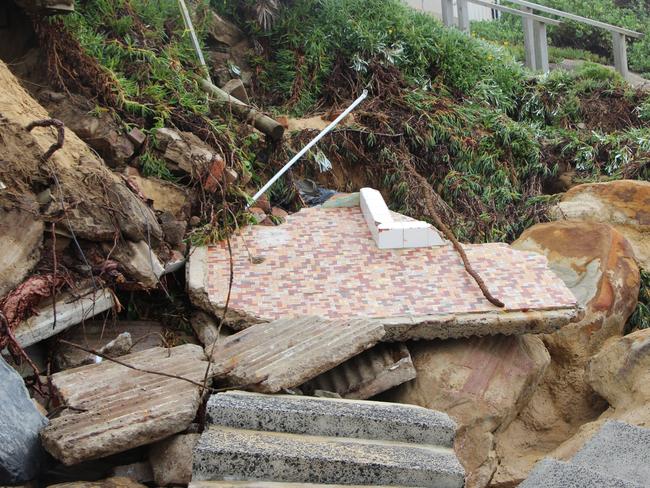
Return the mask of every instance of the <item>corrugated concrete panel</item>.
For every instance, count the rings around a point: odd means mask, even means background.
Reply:
[[[94,292],[91,288],[74,293],[64,293],[57,299],[56,307],[53,307],[51,299],[45,300],[39,307],[36,314],[18,325],[14,331],[16,339],[22,347],[26,347],[46,339],[59,333],[66,329],[113,307],[115,302],[112,293],[107,289],[98,290]],[[56,310],[56,319],[53,311]]]
[[[383,402],[322,398],[294,395],[267,395],[235,391],[214,395],[209,399],[206,412],[207,423],[228,427],[317,436],[360,438],[409,443],[435,445],[452,448],[457,425],[447,414],[418,406]]]
[[[327,320],[314,316],[308,317],[281,319],[273,322],[254,325],[229,337],[219,341],[215,347],[207,346],[205,351],[209,356],[212,351],[214,375],[230,385],[244,387],[259,392],[274,393],[286,388],[298,386],[373,346],[384,337],[384,327],[376,322],[361,319],[351,320]]]
[[[52,382],[64,404],[74,408],[65,410],[61,416],[54,419],[41,433],[44,447],[55,457],[67,465],[98,458],[157,441],[187,428],[194,418],[200,403],[199,387],[182,380],[134,370],[115,363],[106,361],[61,372],[52,376]],[[187,344],[169,349],[155,348],[121,357],[120,361],[136,367],[182,377],[201,383],[208,365],[202,347],[195,345]]]
[[[415,378],[416,372],[411,357],[407,348],[404,344],[380,344],[354,357],[331,370],[318,376],[301,387],[302,391],[306,394],[312,394],[317,390],[321,390],[338,393],[342,398],[353,399],[367,399]]]
[[[451,448],[386,441],[336,437],[324,437],[237,429],[211,425],[202,435],[194,451],[193,480],[266,480],[308,483],[351,484],[366,485],[399,485],[415,487],[460,488],[464,485],[464,471]]]

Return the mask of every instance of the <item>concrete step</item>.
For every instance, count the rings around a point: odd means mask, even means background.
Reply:
[[[649,486],[646,484],[639,484],[632,481],[625,480],[605,475],[600,472],[594,471],[583,466],[547,458],[538,463],[525,481],[519,485],[519,488],[643,488]],[[629,462],[634,464],[633,458],[630,458]]]
[[[389,488],[385,485],[381,486],[375,485],[341,485],[305,483],[277,482],[251,481],[196,481],[190,483],[188,488],[306,488],[311,488],[315,487],[322,488],[364,488],[372,486],[375,488]],[[397,488],[393,486],[392,488]]]
[[[347,400],[286,395],[268,395],[240,392],[230,392],[213,395],[208,402],[207,411],[207,423],[236,428],[318,436],[345,437],[392,441],[448,447],[452,447],[456,428],[454,421],[446,414],[416,406],[381,402]]]
[[[257,480],[302,483],[380,485],[417,487],[462,488],[464,483],[464,471],[451,448],[423,445],[414,445],[401,442],[316,436],[247,430],[211,425],[202,435],[194,451],[193,480]]]
[[[650,485],[650,429],[640,427],[617,421],[608,421],[601,428],[572,459],[571,463],[597,471],[605,475],[646,485]]]

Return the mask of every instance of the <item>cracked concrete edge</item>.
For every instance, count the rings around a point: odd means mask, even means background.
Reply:
[[[386,331],[385,342],[400,342],[410,340],[420,340],[445,339],[492,335],[498,334],[505,335],[515,335],[551,333],[570,323],[578,321],[584,316],[584,310],[578,307],[569,308],[526,312],[520,311],[504,312],[500,311],[430,316],[407,316],[375,319],[383,324]]]

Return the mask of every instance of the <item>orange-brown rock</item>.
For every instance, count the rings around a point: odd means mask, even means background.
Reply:
[[[569,324],[556,333],[541,336],[551,356],[551,363],[530,402],[504,432],[497,434],[497,454],[501,462],[490,486],[515,487],[526,475],[534,463],[575,434],[582,424],[595,420],[607,407],[607,403],[585,380],[585,370],[591,357],[598,353],[608,339],[621,337],[627,320],[637,304],[639,287],[639,273],[631,246],[622,234],[607,224],[588,222],[559,221],[535,226],[526,231],[512,246],[517,249],[542,253],[548,258],[551,269],[563,279],[585,310],[584,319],[574,324]]]
[[[607,223],[611,225],[627,238],[634,250],[639,264],[642,268],[650,269],[650,182],[631,180],[620,180],[605,183],[587,184],[576,186],[567,192],[553,212],[554,216],[559,219],[578,220]]]
[[[536,336],[496,336],[454,340],[420,341],[409,347],[417,373],[416,379],[399,387],[386,395],[390,400],[418,405],[446,412],[458,422],[455,450],[467,473],[465,488],[486,487],[497,466],[497,459],[494,452],[494,433],[505,428],[529,400],[550,361],[549,356],[541,340]]]

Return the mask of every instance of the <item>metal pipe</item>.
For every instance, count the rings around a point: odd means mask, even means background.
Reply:
[[[189,30],[191,39],[195,50],[202,66],[205,70],[205,73],[208,81],[211,83],[211,77],[210,79],[209,69],[207,65],[204,57],[197,37],[195,32],[189,11],[186,5],[185,0],[178,0],[182,16],[187,29]]]
[[[308,151],[329,132],[335,127],[367,97],[368,91],[364,90],[360,96],[342,113],[324,129],[310,142],[299,152],[277,173],[252,197],[252,201],[246,206],[246,209],[250,208],[283,174],[287,171]]]

